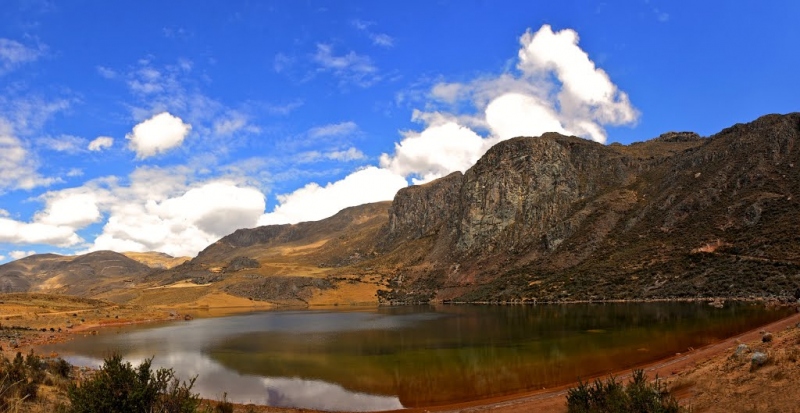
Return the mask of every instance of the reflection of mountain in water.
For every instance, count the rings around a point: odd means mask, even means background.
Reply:
[[[184,353],[176,352],[154,358],[153,363],[154,368],[173,368],[184,379],[198,376],[193,389],[204,397],[221,399],[223,391],[227,393],[228,400],[238,403],[250,403],[281,407],[300,407],[311,409],[333,411],[376,411],[402,409],[402,405],[397,397],[372,395],[350,391],[338,385],[318,380],[306,380],[298,378],[266,377],[237,373],[214,361],[202,353],[194,352]],[[66,357],[69,362],[79,365],[99,366],[103,364],[102,359],[82,356]],[[135,365],[144,360],[130,357],[126,355],[125,359],[131,361]]]
[[[220,398],[226,390],[233,400],[291,407],[353,410],[427,406],[479,399],[564,383],[641,364],[735,335],[786,315],[784,311],[767,311],[756,306],[728,304],[720,310],[703,303],[600,304],[596,305],[500,306],[462,306],[383,308],[359,311],[274,311],[240,316],[101,331],[100,335],[76,340],[42,349],[73,357],[69,360],[79,364],[98,364],[100,358],[115,350],[134,363],[155,355],[154,365],[170,367],[185,378],[199,376],[195,389],[207,398]]]

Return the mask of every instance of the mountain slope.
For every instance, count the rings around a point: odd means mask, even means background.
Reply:
[[[767,116],[748,124],[738,124],[706,139],[690,132],[668,133],[650,141],[627,145],[602,145],[586,140],[549,133],[541,137],[515,138],[495,145],[466,173],[455,173],[425,185],[406,188],[398,192],[383,223],[380,208],[373,208],[371,226],[361,226],[347,211],[328,221],[240,230],[208,248],[185,268],[218,267],[217,279],[228,279],[224,264],[237,257],[249,257],[263,265],[279,256],[283,265],[304,264],[296,268],[317,279],[336,280],[342,276],[373,283],[382,301],[464,300],[468,301],[549,300],[787,295],[800,286],[800,245],[797,233],[800,226],[800,144],[800,113]],[[358,242],[330,236],[333,227],[358,238]],[[272,263],[272,270],[250,270],[253,275],[279,274]],[[285,254],[292,246],[303,248],[303,254]],[[183,276],[180,270],[173,274],[173,280]],[[336,281],[325,288],[338,288]]]
[[[87,267],[80,259],[49,255],[35,257],[0,266],[0,288],[13,291],[46,289],[100,297],[114,301],[169,304],[177,298],[194,302],[205,296],[225,294],[257,300],[302,305],[382,302],[586,300],[697,297],[741,297],[790,296],[800,284],[800,112],[786,115],[767,115],[747,124],[737,124],[705,139],[691,132],[670,132],[652,140],[628,145],[603,145],[582,139],[551,133],[538,137],[520,137],[496,144],[466,173],[457,172],[430,183],[401,189],[392,201],[351,207],[321,221],[241,229],[213,243],[189,262],[154,272],[123,256],[92,257]],[[129,284],[148,286],[137,293],[125,288]],[[122,283],[108,273],[130,278],[133,283]]]
[[[84,296],[94,296],[106,291],[129,288],[142,281],[145,275],[153,271],[150,267],[128,258],[121,254],[109,251],[99,251],[77,256],[62,256],[54,254],[43,254],[26,257],[0,266],[0,288],[5,292],[45,292]]]

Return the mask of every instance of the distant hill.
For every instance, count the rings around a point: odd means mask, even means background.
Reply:
[[[99,251],[79,256],[62,256],[54,254],[42,254],[29,256],[0,266],[0,289],[4,292],[44,292],[84,296],[93,296],[111,290],[129,288],[142,281],[145,275],[154,270],[119,253],[108,251]]]

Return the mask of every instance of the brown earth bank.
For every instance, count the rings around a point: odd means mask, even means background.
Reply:
[[[642,367],[650,378],[663,380],[684,406],[690,407],[695,412],[787,412],[800,411],[800,392],[795,391],[800,375],[800,313],[765,326],[700,349],[689,349],[685,352]],[[41,294],[1,294],[0,302],[0,345],[6,358],[11,358],[18,352],[36,351],[38,345],[69,339],[76,334],[88,335],[103,327],[125,324],[172,320],[179,322],[196,317],[212,317],[269,308],[235,297],[217,297],[216,301],[208,299],[204,306],[147,309],[135,306],[123,306],[100,300]],[[538,411],[549,412],[566,412],[566,392],[573,384],[554,388],[460,404],[401,410],[412,413],[433,412],[479,412],[488,411],[510,413]],[[65,396],[54,389],[45,389],[39,401],[23,404],[21,411],[47,411],[53,403],[66,401]],[[315,412],[307,409],[291,409],[252,405],[234,404],[234,412]],[[751,361],[757,352],[764,354],[765,360],[760,366]],[[625,380],[630,377],[631,369],[615,373],[616,377]],[[206,405],[214,407],[219,401],[205,400]],[[86,369],[76,369],[76,375],[86,374]],[[44,357],[57,357],[57,354],[45,354]]]

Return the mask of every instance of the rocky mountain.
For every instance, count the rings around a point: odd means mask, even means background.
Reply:
[[[603,145],[578,138],[549,133],[539,137],[520,137],[496,144],[465,174],[457,172],[433,182],[400,190],[391,205],[375,204],[348,209],[334,217],[317,222],[239,230],[207,248],[196,258],[171,272],[171,282],[192,273],[197,279],[227,279],[230,260],[245,257],[270,268],[250,266],[251,275],[293,275],[277,270],[297,263],[316,278],[374,280],[379,298],[385,302],[412,302],[433,300],[504,301],[788,295],[800,286],[800,113],[765,116],[749,124],[738,124],[705,139],[692,132],[671,132],[648,141],[625,145]]]
[[[138,294],[108,292],[100,295],[118,301],[166,302],[179,295],[195,301],[204,294],[218,293],[277,303],[314,304],[450,301],[544,301],[662,298],[791,296],[800,283],[800,113],[764,116],[748,124],[738,124],[705,138],[690,132],[670,132],[650,140],[629,145],[604,145],[551,132],[540,137],[520,137],[496,144],[466,173],[457,172],[427,184],[401,189],[392,201],[351,207],[321,221],[238,230],[206,248],[194,259],[173,267],[155,271],[118,254],[112,263],[93,256],[91,270],[78,258],[37,256],[0,266],[0,287],[7,290],[48,289],[92,296],[120,284],[88,283],[115,271],[149,288]]]

